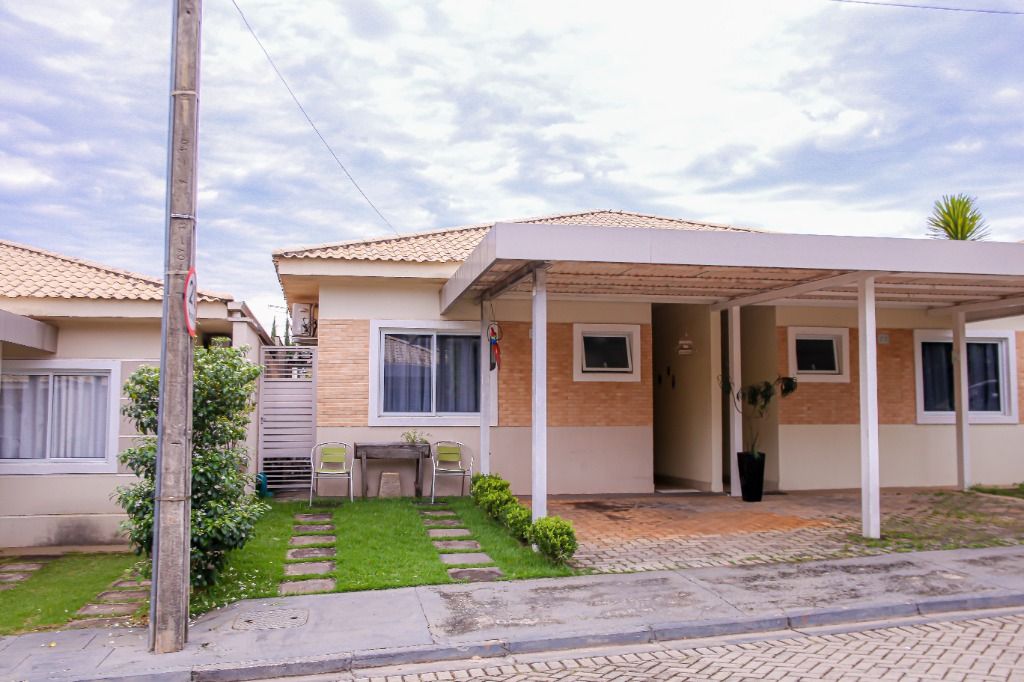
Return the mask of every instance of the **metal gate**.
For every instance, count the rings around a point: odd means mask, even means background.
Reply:
[[[316,348],[300,346],[269,346],[262,349],[261,360],[264,370],[261,379],[259,439],[259,469],[266,474],[268,486],[271,490],[308,489],[310,482],[310,451],[315,443],[316,431]]]

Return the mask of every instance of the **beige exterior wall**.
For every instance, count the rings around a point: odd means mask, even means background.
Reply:
[[[136,479],[120,465],[111,473],[66,474],[58,473],[13,475],[5,473],[0,463],[0,547],[107,544],[125,542],[117,527],[125,517],[111,496],[118,486],[130,484]],[[116,312],[125,316],[100,319],[78,319],[66,317],[51,317],[47,321],[59,329],[56,354],[42,353],[7,344],[2,345],[3,360],[28,359],[120,360],[122,384],[139,365],[160,363],[160,318],[140,318],[143,313],[151,315],[154,309],[151,303],[125,304],[119,306],[117,302],[80,302],[56,301],[46,303],[46,312],[65,315],[92,310],[106,314]],[[231,327],[219,310],[224,308],[223,304],[202,304],[201,331],[229,331]],[[250,356],[258,359],[259,338],[247,324],[235,323],[236,345],[250,345]],[[117,448],[119,452],[131,446],[137,434],[131,424],[122,416],[119,423]],[[247,442],[255,466],[256,426],[256,420]],[[22,301],[16,307],[30,313],[33,308]],[[0,301],[0,308],[9,308],[10,300]],[[159,302],[155,309],[159,316]]]
[[[855,309],[804,308],[778,308],[775,341],[778,374],[788,374],[787,326],[849,327],[850,331],[850,381],[846,383],[800,383],[797,392],[779,404],[779,486],[784,489],[854,488],[860,486],[858,342]],[[914,329],[949,329],[949,321],[914,310],[879,309],[879,333],[888,335],[890,343],[878,345],[879,403],[881,485],[886,486],[956,486],[956,456],[953,425],[917,424]],[[970,424],[974,483],[1005,485],[1024,481],[1024,426],[1017,424]],[[1015,331],[1017,363],[1016,389],[1019,401],[1024,392],[1024,318],[1019,317],[969,324],[969,332],[986,330]]]
[[[648,492],[653,490],[653,439],[650,304],[550,300],[549,306],[549,405],[550,409],[549,490],[552,494],[583,492]],[[445,317],[440,314],[441,279],[391,278],[336,278],[320,281],[317,390],[318,416],[318,440],[397,440],[406,428],[386,426],[369,427],[370,321],[423,320],[480,320],[479,307],[466,306]],[[530,300],[511,297],[493,303],[493,316],[503,324],[502,369],[498,374],[499,426],[492,428],[492,469],[508,477],[517,493],[529,494],[530,478],[529,394],[530,384]],[[639,359],[643,366],[640,383],[580,383],[572,381],[572,326],[574,322],[642,324]],[[449,439],[463,441],[475,456],[479,441],[478,427],[417,426],[434,440]],[[372,462],[368,475],[371,494],[375,493],[382,469],[400,472],[404,494],[411,494],[413,487],[412,463]],[[332,483],[334,493],[340,493],[344,483]],[[457,487],[454,480],[443,484]]]
[[[766,381],[773,381],[778,375],[775,350],[772,343],[775,335],[776,314],[774,307],[751,307],[741,310],[741,372],[743,386]],[[766,453],[765,466],[765,490],[777,490],[780,484],[778,427],[780,419],[780,409],[785,407],[775,400],[759,425],[751,417],[746,417],[744,433],[745,448],[749,446],[747,439],[752,437],[754,428],[759,430],[757,450]]]
[[[706,305],[660,304],[653,306],[654,368],[654,472],[659,477],[703,490],[722,491],[722,443],[720,390],[717,381],[721,366],[720,313],[711,313]],[[679,356],[678,341],[688,338],[693,344],[693,355]]]

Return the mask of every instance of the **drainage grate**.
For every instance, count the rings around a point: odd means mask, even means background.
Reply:
[[[268,630],[300,627],[306,624],[308,617],[308,609],[278,609],[280,610],[252,611],[239,615],[234,622],[233,629],[240,630]]]

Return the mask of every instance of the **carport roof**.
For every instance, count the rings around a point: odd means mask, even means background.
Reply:
[[[963,311],[970,320],[1024,313],[1024,244],[1001,242],[957,242],[936,240],[715,231],[643,230],[587,225],[496,223],[442,288],[441,303],[445,313],[458,301],[474,301],[530,291],[530,273],[540,267],[548,270],[547,291],[552,297],[605,300],[636,300],[711,304],[715,308],[758,304],[855,305],[858,280],[874,275],[878,306],[926,308],[941,314]]]

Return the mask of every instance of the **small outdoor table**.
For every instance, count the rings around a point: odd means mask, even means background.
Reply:
[[[354,458],[360,460],[363,495],[365,499],[368,495],[368,481],[366,473],[366,463],[368,459],[416,459],[415,497],[422,497],[423,477],[423,462],[431,457],[431,448],[429,443],[409,443],[398,441],[396,442],[384,442],[354,443]]]

